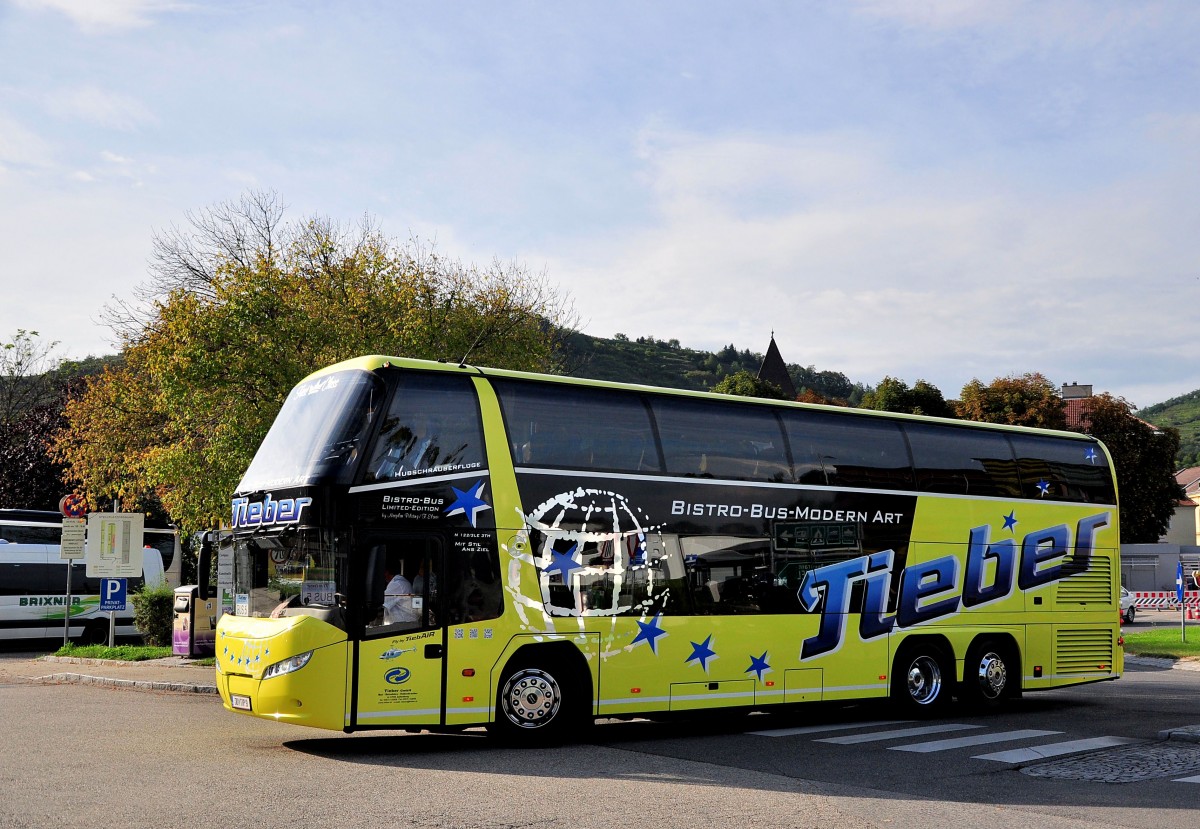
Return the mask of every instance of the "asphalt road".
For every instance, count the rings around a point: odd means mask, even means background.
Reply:
[[[1178,782],[1200,774],[1200,744],[1159,740],[1160,731],[1200,724],[1200,672],[1131,665],[1123,680],[1027,696],[1003,714],[981,717],[954,709],[938,720],[899,724],[888,706],[812,707],[788,716],[753,715],[728,724],[710,718],[674,723],[605,723],[594,730],[586,744],[539,750],[499,748],[481,735],[342,734],[312,731],[231,715],[214,697],[72,685],[0,684],[0,826],[211,827],[380,826],[453,827],[776,827],[947,826],[962,827],[1195,827],[1200,782]],[[1013,763],[984,756],[1102,739],[1120,741],[1105,748]],[[1114,771],[1143,776],[1135,782],[1107,782]]]

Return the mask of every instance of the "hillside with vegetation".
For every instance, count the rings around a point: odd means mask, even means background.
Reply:
[[[1180,447],[1175,459],[1179,469],[1200,465],[1200,389],[1189,393],[1140,410],[1137,416],[1159,427],[1172,427],[1178,430],[1180,435]]]
[[[678,340],[659,340],[651,336],[632,339],[622,334],[606,339],[575,332],[567,336],[563,345],[566,373],[575,377],[697,390],[711,390],[726,377],[741,371],[758,372],[764,354],[728,345],[715,353],[683,347]],[[797,390],[813,392],[823,398],[858,404],[868,389],[864,384],[854,382],[838,371],[817,371],[814,367],[788,363],[787,368]]]

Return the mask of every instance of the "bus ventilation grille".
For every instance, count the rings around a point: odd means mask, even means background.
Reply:
[[[1057,600],[1060,606],[1066,604],[1072,605],[1098,603],[1107,605],[1113,603],[1112,568],[1112,559],[1107,557],[1086,557],[1081,560],[1071,556],[1066,559],[1063,566],[1071,574],[1058,583]]]
[[[1089,674],[1112,671],[1113,649],[1113,631],[1105,629],[1059,629],[1056,634],[1055,663],[1055,675]]]

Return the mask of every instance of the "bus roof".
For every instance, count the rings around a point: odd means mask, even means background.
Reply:
[[[935,417],[931,416],[762,398],[734,396],[719,393],[545,374],[484,367],[458,363],[379,355],[365,355],[334,364],[312,373],[301,382],[306,382],[335,372],[354,369],[373,371],[382,368],[393,368],[466,374],[484,377],[498,377],[577,386],[659,394],[760,405],[824,411],[835,413],[925,422],[974,428],[1026,433],[1036,433],[1103,445],[1097,438],[1081,433],[1062,430]]]

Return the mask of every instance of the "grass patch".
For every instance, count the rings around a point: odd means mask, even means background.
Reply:
[[[1180,628],[1163,626],[1144,631],[1124,633],[1125,652],[1141,656],[1174,658],[1189,657],[1200,657],[1200,626],[1188,625],[1187,642],[1182,641]]]
[[[143,661],[168,657],[172,655],[172,648],[163,646],[127,645],[111,647],[100,645],[84,645],[66,644],[55,653],[55,656],[126,661]]]

